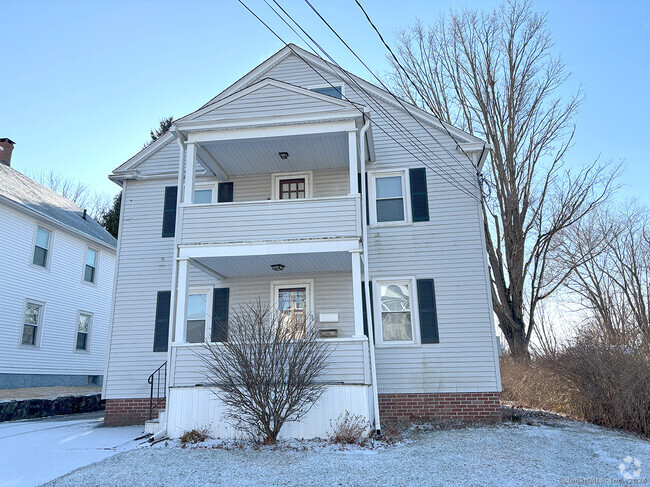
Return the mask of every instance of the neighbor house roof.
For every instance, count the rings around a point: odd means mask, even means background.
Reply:
[[[0,164],[0,201],[13,207],[43,218],[68,229],[73,233],[81,234],[86,237],[110,247],[116,248],[116,239],[94,220],[89,216],[82,218],[83,210],[67,199],[33,180],[5,164]]]

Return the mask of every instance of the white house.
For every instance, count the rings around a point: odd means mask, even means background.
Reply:
[[[10,167],[14,143],[6,138],[0,138],[0,279],[3,295],[0,301],[0,389],[59,385],[82,386],[101,383],[104,372],[108,340],[108,329],[113,292],[116,246],[116,240],[76,205]]]
[[[117,168],[110,177],[123,187],[115,302],[105,391],[107,424],[124,424],[145,421],[150,407],[162,413],[151,429],[164,429],[172,438],[191,428],[205,427],[219,437],[237,435],[222,417],[222,406],[206,384],[198,355],[203,340],[227,340],[227,317],[238,304],[258,298],[276,305],[300,327],[306,311],[337,332],[330,340],[336,344],[325,379],[330,387],[302,422],[285,425],[284,436],[320,437],[343,410],[365,415],[379,427],[381,420],[414,417],[484,418],[497,416],[501,387],[477,176],[486,154],[484,142],[451,126],[443,126],[429,114],[398,101],[384,91],[292,45],[282,49],[196,111],[176,121],[171,131]],[[416,137],[427,147],[418,152],[416,139],[409,143],[407,137]]]

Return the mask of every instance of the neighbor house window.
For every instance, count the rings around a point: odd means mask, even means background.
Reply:
[[[43,305],[39,303],[27,302],[25,309],[23,323],[22,336],[21,343],[24,345],[31,345],[36,346],[38,342],[39,330],[41,325]]]
[[[45,229],[41,227],[37,227],[32,263],[35,265],[43,267],[47,267],[49,250],[51,239],[51,231]]]
[[[383,282],[378,282],[381,334],[380,332],[380,343],[415,343],[415,338],[412,308],[412,280],[399,280],[401,281]]]
[[[84,282],[95,283],[96,281],[96,273],[98,252],[91,249],[87,249],[86,254],[84,272]]]
[[[202,343],[205,339],[205,335],[209,293],[201,291],[191,291],[188,297],[187,308],[186,335],[186,341],[190,343]]]
[[[312,88],[311,91],[326,95],[331,96],[335,98],[342,99],[343,90],[342,86],[338,85],[331,86],[327,86],[319,87]]]
[[[373,182],[372,191],[374,198],[374,223],[391,222],[402,222],[408,220],[406,204],[404,177],[404,172],[399,173],[373,174]]]
[[[88,350],[89,342],[89,336],[92,316],[87,313],[79,313],[78,318],[77,328],[75,350]]]

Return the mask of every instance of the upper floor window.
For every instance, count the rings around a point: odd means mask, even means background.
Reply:
[[[80,312],[78,316],[77,330],[76,337],[75,350],[88,350],[89,344],[88,336],[89,337],[92,315],[88,313]]]
[[[327,85],[327,86],[311,88],[311,91],[315,92],[334,97],[335,98],[342,99],[343,91],[343,87],[340,85],[335,85],[331,86]]]
[[[40,330],[42,322],[42,316],[43,304],[34,302],[28,301],[25,307],[23,322],[21,343],[24,345],[28,345],[37,346],[40,335]]]
[[[86,250],[86,254],[84,272],[84,281],[95,284],[96,280],[96,273],[98,252],[89,248]]]
[[[395,173],[382,173],[372,174],[372,184],[370,189],[371,195],[374,200],[374,204],[371,210],[371,223],[398,222],[404,222],[408,221],[406,190],[403,171]]]
[[[34,248],[32,262],[35,265],[43,267],[47,267],[48,263],[48,257],[51,239],[51,231],[45,229],[39,226],[37,228]]]

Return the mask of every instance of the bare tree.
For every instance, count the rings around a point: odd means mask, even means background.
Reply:
[[[282,427],[287,421],[296,421],[302,418],[319,398],[327,385],[321,378],[332,350],[328,342],[318,339],[318,329],[307,317],[288,317],[257,301],[240,305],[228,320],[227,341],[205,344],[206,354],[201,354],[208,383],[213,384],[213,391],[227,407],[228,420],[235,426],[246,431],[255,437],[262,437],[267,444],[274,444]]]
[[[91,190],[87,185],[78,180],[68,177],[63,174],[50,169],[49,171],[42,171],[33,175],[32,178],[44,186],[54,191],[74,203],[81,208],[87,210],[89,215],[96,220],[111,207],[112,201],[111,197],[107,194]]]
[[[398,34],[398,61],[393,60],[392,81],[401,95],[447,122],[457,125],[486,140],[491,146],[487,180],[496,191],[493,198],[485,199],[483,207],[488,256],[491,270],[494,311],[514,357],[527,358],[538,305],[558,289],[573,269],[549,265],[549,259],[566,229],[578,222],[605,199],[611,189],[613,175],[606,167],[595,162],[577,171],[564,169],[564,160],[574,133],[573,119],[581,100],[580,92],[564,101],[558,92],[568,78],[562,61],[552,56],[552,43],[545,16],[532,12],[530,2],[511,0],[492,12],[466,10],[451,13],[427,29],[420,21],[411,29]]]
[[[621,208],[601,209],[567,232],[565,241],[560,249],[560,258],[576,270],[564,284],[577,298],[585,317],[585,332],[596,334],[610,344],[631,344],[640,341],[650,345],[650,214],[648,208],[632,202]],[[575,256],[587,254],[589,258],[583,259]]]

